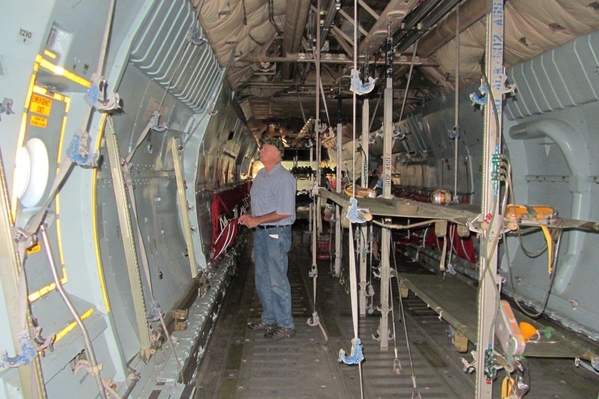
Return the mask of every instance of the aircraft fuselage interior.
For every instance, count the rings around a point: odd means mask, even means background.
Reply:
[[[0,3],[0,399],[128,398],[599,398],[599,206],[599,125],[599,1],[587,0],[25,0]],[[288,273],[295,330],[277,341],[246,327],[260,318],[261,303],[254,284],[256,231],[238,220],[251,212],[251,189],[262,164],[259,153],[265,139],[285,146],[281,164],[296,178],[297,188]]]

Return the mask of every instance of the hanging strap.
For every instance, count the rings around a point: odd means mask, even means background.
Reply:
[[[363,398],[364,392],[362,370],[361,363],[364,359],[361,340],[358,336],[358,315],[359,311],[358,306],[358,301],[356,269],[355,259],[354,240],[351,222],[349,225],[349,258],[350,292],[352,311],[352,320],[354,333],[354,337],[351,342],[352,344],[350,356],[346,356],[346,352],[340,348],[338,361],[349,365],[358,364],[359,367],[361,394]]]
[[[405,317],[405,313],[402,299],[400,294],[399,301],[401,313],[401,317],[403,322],[406,344],[410,366],[412,383],[413,389],[412,395],[412,399],[417,398],[415,397],[422,398],[418,390],[416,378],[409,340],[406,321]],[[401,288],[403,284],[403,280],[401,283],[397,278],[398,290],[401,294]],[[396,276],[398,275],[396,270]]]

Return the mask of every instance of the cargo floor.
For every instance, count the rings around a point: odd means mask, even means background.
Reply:
[[[215,327],[196,375],[196,398],[361,398],[361,391],[364,398],[417,398],[419,393],[422,398],[474,398],[474,375],[463,374],[461,358],[472,358],[468,355],[456,352],[448,334],[448,325],[412,293],[404,302],[413,369],[410,365],[403,324],[399,319],[398,302],[395,303],[396,343],[390,338],[388,350],[380,350],[378,342],[374,340],[379,323],[377,310],[359,320],[359,335],[363,342],[365,359],[360,368],[336,362],[340,348],[350,353],[353,334],[348,278],[332,278],[328,261],[318,261],[319,277],[317,281],[317,310],[328,341],[319,328],[308,325],[307,321],[312,315],[312,281],[308,276],[311,263],[310,246],[301,246],[302,232],[298,228],[294,232],[294,245],[291,249],[289,275],[292,289],[293,311],[297,333],[294,337],[278,341],[264,338],[262,333],[247,329],[247,323],[259,319],[261,308],[253,283],[253,261],[251,239],[240,258],[236,276],[232,281]],[[530,398],[596,398],[599,392],[599,376],[582,368],[576,368],[572,360],[556,359],[529,359]],[[422,270],[414,263],[402,262],[398,259],[399,271],[413,273]],[[494,398],[500,398],[501,380],[506,374],[500,371],[498,380],[494,385]]]

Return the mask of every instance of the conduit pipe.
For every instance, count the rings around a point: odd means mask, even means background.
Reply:
[[[86,327],[74,306],[70,298],[61,283],[49,240],[46,229],[46,225],[42,224],[39,229],[40,238],[44,246],[56,288],[81,331],[87,352],[86,354],[90,362],[92,370],[90,373],[94,379],[102,399],[108,399],[100,373],[101,368],[98,365],[92,343]]]
[[[546,137],[554,141],[563,153],[572,175],[569,185],[569,191],[573,194],[571,218],[585,220],[590,217],[591,195],[590,183],[591,179],[590,158],[588,147],[580,133],[568,123],[558,119],[546,119],[518,125],[511,128],[509,134],[512,139],[521,140],[536,139]],[[562,258],[562,266],[558,268],[554,288],[560,295],[565,292],[579,262],[584,238],[584,233],[580,231],[569,232],[567,253]]]
[[[321,35],[318,41],[320,44],[319,50],[323,46],[327,38],[329,32],[340,7],[340,0],[329,0],[328,9],[327,9],[324,23],[321,29]],[[320,18],[320,13],[317,17]]]

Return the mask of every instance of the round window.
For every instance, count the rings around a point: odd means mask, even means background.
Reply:
[[[34,138],[27,141],[27,143],[17,151],[13,188],[15,193],[24,207],[33,207],[39,204],[46,189],[48,181],[49,171],[49,161],[47,149],[43,141],[37,138]]]

